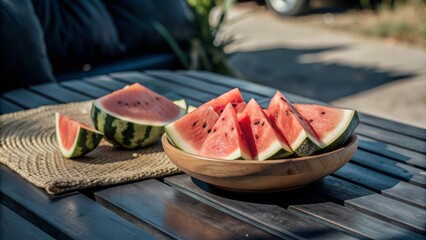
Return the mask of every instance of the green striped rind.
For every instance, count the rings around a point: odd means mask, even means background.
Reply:
[[[98,146],[103,137],[104,136],[100,133],[94,132],[84,128],[79,127],[79,133],[77,134],[73,149],[70,153],[66,151],[60,146],[61,152],[64,157],[69,158],[73,158],[82,156],[88,153],[94,149]]]
[[[301,157],[310,155],[319,150],[321,148],[315,144],[315,143],[311,141],[309,137],[306,137],[302,143],[294,150],[294,152],[296,155]]]
[[[282,149],[280,150],[271,156],[266,159],[267,160],[280,159],[285,158],[293,154],[293,153],[288,151],[284,149]]]
[[[120,148],[131,149],[139,148],[148,146],[158,141],[161,137],[164,132],[164,126],[156,126],[142,125],[134,123],[119,119],[108,114],[92,104],[91,115],[95,128],[104,134],[105,139],[111,143],[115,146]]]
[[[359,124],[359,117],[356,111],[354,111],[354,113],[348,125],[343,133],[338,136],[336,140],[335,140],[330,144],[326,147],[316,152],[318,153],[323,153],[331,151],[336,149],[342,146],[349,138],[355,130]]]

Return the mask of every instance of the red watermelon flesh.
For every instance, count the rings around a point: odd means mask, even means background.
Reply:
[[[96,100],[96,106],[113,116],[129,122],[137,123],[142,125],[161,126],[167,124],[172,120],[176,119],[182,114],[181,109],[170,100],[137,83],[131,85],[100,98],[101,99]]]
[[[199,154],[203,156],[222,159],[226,159],[230,160],[242,158],[247,159],[251,159],[250,150],[240,127],[236,113],[230,102],[223,111],[218,120],[205,140],[202,146],[201,150]]]
[[[316,138],[315,134],[309,125],[298,113],[289,100],[281,93],[278,90],[271,100],[268,108],[266,111],[269,118],[283,138],[285,139],[293,152],[300,156],[305,156],[309,155],[318,150],[320,143]]]
[[[253,159],[261,160],[286,157],[292,153],[289,146],[287,144],[284,139],[282,139],[275,129],[263,110],[255,100],[251,99],[244,110],[239,116],[239,120],[244,134],[250,148]]]
[[[183,117],[170,124],[165,126],[165,130],[170,140],[178,147],[187,153],[196,154],[200,152],[202,145],[218,119],[219,119],[219,115],[215,112],[213,106],[204,106],[204,105],[187,114]]]
[[[241,112],[245,109],[246,104],[243,99],[241,93],[238,88],[235,88],[231,90],[219,96],[219,97],[215,98],[204,104],[201,106],[212,106],[216,112],[220,115],[221,114],[228,103],[231,103],[232,105],[235,109],[237,113]]]
[[[359,123],[359,119],[355,110],[330,107],[312,104],[294,104],[294,106],[300,114],[311,127],[319,139],[324,148],[328,150],[338,146],[343,143],[348,139]]]

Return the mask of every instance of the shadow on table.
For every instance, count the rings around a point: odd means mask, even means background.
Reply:
[[[405,73],[382,71],[378,69],[359,66],[353,66],[342,63],[336,63],[325,60],[322,54],[329,52],[338,52],[351,46],[334,46],[336,47],[303,49],[277,48],[235,53],[229,59],[231,65],[240,71],[244,78],[249,81],[259,83],[304,96],[327,102],[331,101],[379,86],[383,84],[413,76]]]

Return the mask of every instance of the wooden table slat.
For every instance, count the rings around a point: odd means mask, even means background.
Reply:
[[[423,234],[426,233],[424,222],[426,218],[426,211],[422,210],[418,208],[390,198],[381,195],[357,185],[331,176],[329,176],[320,181],[312,184],[306,189],[321,197],[332,200],[339,203],[343,203],[345,207],[348,207],[382,220],[391,222],[394,224]]]
[[[0,239],[11,239],[20,240],[18,239],[45,240],[54,239],[46,233],[29,222],[25,219],[14,212],[2,204],[0,204]]]
[[[242,220],[247,221],[258,228],[262,229],[282,238],[308,238],[331,239],[352,239],[353,237],[333,228],[324,225],[303,217],[290,213],[285,209],[277,205],[271,204],[270,199],[266,197],[251,198],[244,195],[223,195],[224,193],[206,191],[194,184],[189,176],[185,175],[179,175],[165,178],[165,182],[169,184],[174,188],[188,195],[213,207]]]
[[[126,86],[127,84],[121,82],[114,79],[107,75],[99,75],[99,76],[84,78],[84,81],[93,85],[95,85],[102,88],[106,90],[113,91],[120,89]]]
[[[412,184],[422,187],[426,187],[426,178],[420,169],[401,163],[367,152],[360,150],[358,150],[352,158],[351,161],[374,170],[381,173],[409,182]]]
[[[98,98],[103,96],[111,92],[111,91],[106,90],[92,85],[87,83],[80,79],[77,80],[65,81],[59,84],[67,88],[80,93],[81,94],[83,94],[92,98]]]
[[[364,136],[358,135],[359,142],[359,146],[358,148],[396,161],[401,162],[414,167],[426,170],[426,155],[416,152],[397,146],[390,144],[384,143]]]
[[[16,104],[25,108],[35,108],[40,106],[47,105],[57,104],[57,102],[51,99],[42,96],[27,89],[26,89],[20,88],[22,89],[18,89],[7,92],[2,94],[2,98],[3,97],[11,101]]]
[[[2,98],[0,98],[0,114],[3,114],[15,112],[24,110],[24,108],[15,104],[11,102],[6,99]]]
[[[32,86],[29,88],[32,90],[43,96],[52,98],[53,99],[57,101],[62,103],[75,102],[81,101],[90,100],[91,98],[73,91],[65,88],[55,83],[50,83],[48,84],[43,84]]]
[[[60,197],[52,198],[45,191],[30,184],[18,175],[0,163],[0,202],[9,208],[13,207],[14,211],[27,217],[25,218],[54,238],[65,239],[153,239],[156,237],[151,234],[126,221],[82,194],[71,194]]]
[[[182,239],[207,239],[211,238],[220,239],[273,239],[277,238],[266,232],[254,228],[250,225],[235,218],[225,214],[211,207],[173,189],[157,180],[147,180],[128,185],[115,187],[95,192],[96,200],[111,210],[133,222],[145,222],[157,228],[166,233],[173,238]]]
[[[426,189],[410,184],[388,176],[349,162],[344,166],[333,174],[333,175],[350,182],[355,183],[362,186],[373,190],[396,200],[401,201],[414,206],[418,207],[422,209],[426,209]]]
[[[414,151],[424,154],[426,154],[426,147],[425,140],[422,140],[404,135],[392,132],[364,124],[360,124],[356,130],[356,133],[374,139],[384,142],[388,143],[408,149]]]
[[[181,75],[190,76],[202,80],[214,82],[220,84],[227,86],[239,87],[240,88],[254,93],[261,94],[267,97],[271,97],[275,92],[276,90],[270,87],[265,86],[258,84],[243,81],[233,78],[220,75],[219,74],[201,71],[184,71],[177,73]],[[387,120],[366,114],[360,113],[361,121],[367,124],[393,132],[398,133],[417,138],[417,139],[424,140],[426,139],[426,129],[424,129],[395,122],[391,122]],[[286,92],[285,90],[281,89],[291,101],[305,103],[314,103],[323,104],[325,103],[316,100]]]
[[[200,81],[199,79],[193,78],[188,76],[178,75],[174,72],[168,71],[147,71],[146,74],[154,78],[159,79],[167,80],[167,82],[172,82],[184,85],[197,91],[207,92],[212,94],[214,98],[234,88],[234,86],[228,85],[224,86],[211,83],[207,81]],[[255,98],[257,101],[262,97],[254,93],[249,92],[245,92],[242,94],[245,101],[248,102],[251,98]]]
[[[336,228],[339,228],[356,236],[362,238],[378,239],[395,238],[404,236],[405,239],[418,239],[421,235],[412,232],[404,228],[396,226],[392,224],[367,215],[326,200],[321,199],[313,195],[306,194],[302,191],[294,191],[285,193],[277,201],[289,210],[307,218],[314,219],[319,222],[327,224]]]

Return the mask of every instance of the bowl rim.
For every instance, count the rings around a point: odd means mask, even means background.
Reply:
[[[319,154],[302,157],[298,157],[278,159],[270,159],[261,161],[253,159],[233,160],[228,160],[215,158],[211,158],[198,155],[194,154],[187,153],[171,144],[168,139],[166,133],[164,133],[161,139],[162,144],[164,148],[169,148],[177,152],[181,155],[183,155],[187,157],[194,158],[205,161],[209,161],[218,163],[237,164],[260,164],[258,165],[266,164],[266,165],[283,163],[291,161],[300,161],[316,159],[325,156],[335,154],[344,150],[352,145],[357,143],[358,139],[356,133],[352,133],[348,139],[343,146],[335,150]]]

